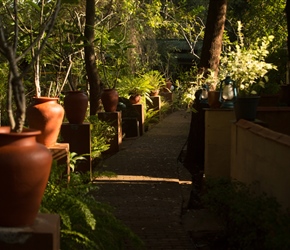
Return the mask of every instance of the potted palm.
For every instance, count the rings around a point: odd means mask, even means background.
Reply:
[[[28,70],[29,66],[33,64],[35,58],[32,58],[31,63],[27,67],[23,68],[21,64],[23,58],[27,55],[30,46],[34,45],[41,37],[36,38],[36,41],[25,50],[19,52],[19,12],[25,9],[26,0],[19,3],[15,0],[12,5],[9,1],[6,6],[4,1],[1,6],[0,31],[0,54],[2,58],[6,60],[9,68],[8,76],[7,95],[7,110],[10,122],[10,126],[0,127],[0,168],[2,171],[0,178],[0,200],[4,201],[0,208],[0,226],[7,227],[29,226],[33,223],[37,215],[50,172],[52,157],[50,151],[43,145],[36,142],[36,137],[42,132],[38,130],[28,129],[24,127],[25,121],[26,109],[25,88],[23,79]],[[53,15],[56,16],[60,7],[60,0],[59,0],[54,7]],[[13,27],[8,25],[13,22]],[[14,22],[8,19],[12,17]],[[41,53],[41,48],[37,53]]]
[[[255,120],[256,114],[256,110],[259,100],[259,96],[256,90],[259,87],[264,88],[267,83],[267,73],[271,70],[275,70],[276,66],[265,61],[268,54],[269,53],[267,49],[269,45],[274,38],[273,36],[258,38],[255,43],[245,46],[241,29],[241,24],[239,21],[238,26],[238,44],[235,45],[234,49],[230,48],[224,53],[222,55],[220,60],[219,79],[225,79],[228,75],[234,80],[237,90],[237,97],[235,101],[234,108],[237,120],[242,118],[249,120]],[[248,115],[243,110],[241,114],[237,112],[241,109],[239,108],[249,108],[249,111],[253,111]],[[253,104],[253,107],[250,105]]]
[[[159,71],[155,70],[152,70],[144,74],[144,81],[148,81],[151,86],[151,91],[150,95],[152,96],[156,96],[159,95],[160,88],[163,86],[164,88],[166,85],[166,81],[165,79]]]
[[[129,99],[132,104],[136,104],[141,102],[141,98],[144,97],[148,100],[150,100],[150,93],[152,89],[152,87],[149,81],[145,78],[144,79],[144,75],[140,75],[138,76],[124,76],[119,79],[117,86],[118,91],[120,95],[121,96],[126,98]]]

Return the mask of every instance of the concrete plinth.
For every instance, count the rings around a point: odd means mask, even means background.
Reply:
[[[147,100],[147,105],[149,109],[158,110],[162,109],[161,108],[161,97],[159,96],[150,96],[150,98],[152,102],[148,101]]]
[[[144,113],[144,105],[142,104],[133,104],[133,106],[138,114],[138,117],[137,117],[139,125],[139,135],[141,136],[143,135],[145,130],[144,127],[145,116]]]
[[[163,98],[164,96],[164,100],[170,103],[174,102],[173,101],[173,93],[171,92],[160,92],[160,94]]]
[[[33,225],[29,227],[0,227],[0,249],[7,250],[60,250],[60,219],[59,215],[55,214],[38,214],[38,215]]]
[[[78,171],[85,172],[89,171],[91,173],[92,169],[91,162],[91,140],[90,123],[77,124],[63,123],[61,127],[61,133],[60,131],[61,137],[63,142],[69,143],[70,147],[70,152],[74,152],[80,155],[85,154],[89,154],[86,156],[84,156],[88,159],[79,163],[76,169]]]
[[[137,118],[133,118],[127,117],[129,118],[123,118],[122,121],[122,130],[125,135],[125,138],[138,137],[139,137],[139,122]]]
[[[205,177],[222,178],[230,178],[230,165],[231,131],[231,127],[232,123],[235,119],[234,113],[232,109],[205,109],[205,154],[204,171]]]

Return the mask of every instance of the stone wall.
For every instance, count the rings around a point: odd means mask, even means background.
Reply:
[[[280,133],[274,131],[249,121],[241,120],[236,123],[232,124],[231,139],[231,178],[247,184],[250,184],[257,181],[258,183],[257,187],[259,192],[264,192],[272,196],[276,197],[278,202],[284,207],[290,208],[289,189],[290,191],[290,136]]]

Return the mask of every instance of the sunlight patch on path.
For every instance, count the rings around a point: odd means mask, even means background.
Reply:
[[[191,185],[192,183],[192,181],[186,180],[180,180],[176,178],[164,178],[158,177],[142,176],[124,175],[116,175],[118,176],[110,177],[105,176],[97,177],[93,180],[99,182],[105,181],[104,182],[110,181],[131,182],[173,182],[181,184],[186,184]]]

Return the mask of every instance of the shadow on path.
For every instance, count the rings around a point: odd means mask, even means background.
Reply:
[[[139,236],[145,243],[145,249],[170,249],[181,250],[194,249],[193,244],[188,233],[182,223],[182,216],[183,212],[187,207],[187,203],[190,196],[191,186],[191,176],[182,164],[178,163],[177,159],[187,139],[190,123],[190,115],[184,111],[176,111],[168,116],[141,137],[123,141],[120,151],[104,161],[105,167],[101,170],[114,172],[117,176],[113,178],[97,178],[95,181],[100,188],[96,196],[97,200],[109,204],[115,208],[115,214],[118,219],[131,228],[133,232]]]

